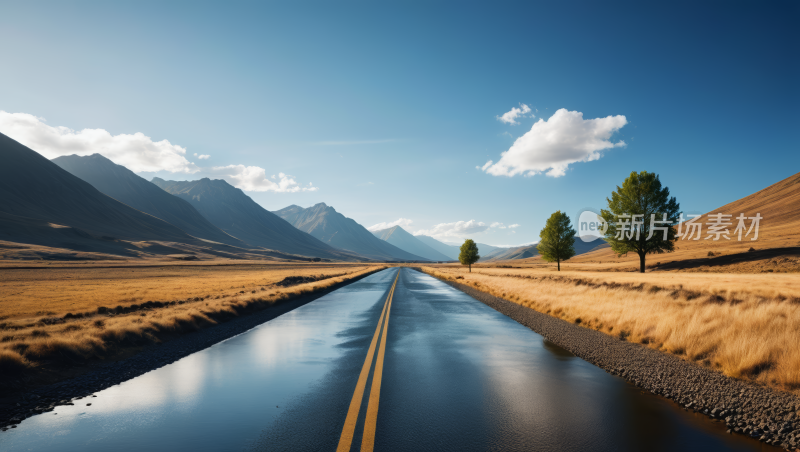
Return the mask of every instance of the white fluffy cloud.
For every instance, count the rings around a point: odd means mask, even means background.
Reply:
[[[517,139],[508,151],[502,153],[500,160],[496,163],[490,160],[479,169],[495,176],[512,176],[520,174],[530,176],[543,172],[552,177],[564,176],[569,165],[576,162],[584,162],[596,160],[601,157],[600,151],[626,145],[625,141],[611,142],[610,137],[627,123],[626,117],[621,115],[585,120],[581,112],[560,109],[546,121],[541,119],[535,123],[529,131]]]
[[[467,221],[461,221],[450,223],[441,223],[436,225],[432,228],[427,230],[421,230],[414,233],[414,235],[425,235],[437,237],[461,237],[468,235],[486,231],[489,227],[485,223],[472,220]]]
[[[506,226],[502,223],[498,222],[494,222],[488,227],[493,228],[502,229],[506,229]]]
[[[246,191],[263,192],[268,191],[286,193],[291,193],[304,191],[316,191],[319,189],[309,182],[306,186],[300,186],[292,176],[280,172],[277,177],[273,175],[271,180],[267,178],[265,169],[257,166],[231,165],[222,167],[215,167],[210,170],[210,173],[216,176],[221,177],[236,187]]]
[[[199,155],[196,153],[194,153],[194,156],[201,160],[205,159],[209,159],[210,157],[210,155]]]
[[[520,117],[530,112],[531,111],[530,107],[524,104],[520,104],[520,108],[514,107],[509,111],[500,116],[495,117],[500,121],[508,124],[515,125],[519,124],[516,120]]]
[[[172,144],[168,140],[154,141],[142,133],[112,135],[104,129],[85,129],[78,131],[61,126],[56,127],[46,124],[44,119],[25,113],[8,113],[0,110],[0,132],[23,144],[50,159],[65,155],[77,154],[83,156],[98,153],[135,172],[147,172],[166,171],[174,173],[195,173],[200,169],[185,157],[186,149],[180,146]]]
[[[376,224],[367,228],[367,230],[372,231],[377,231],[390,228],[396,226],[400,226],[404,228],[408,228],[413,222],[412,220],[403,218],[397,220],[392,222],[384,222]]]

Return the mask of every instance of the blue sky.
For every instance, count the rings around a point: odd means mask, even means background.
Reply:
[[[267,209],[324,202],[366,226],[406,219],[407,230],[439,231],[447,241],[466,237],[456,226],[435,226],[473,220],[474,240],[504,246],[534,242],[550,213],[561,209],[575,218],[580,208],[603,208],[606,196],[632,171],[656,171],[687,212],[705,212],[758,190],[800,171],[800,57],[800,5],[796,2],[675,2],[654,4],[607,2],[397,2],[391,5],[368,2],[201,3],[119,2],[20,2],[0,4],[0,111],[6,112],[6,134],[11,120],[27,121],[28,138],[55,153],[100,146],[117,163],[139,165],[140,175],[179,179],[222,176],[251,189],[246,192]],[[583,120],[624,116],[624,126],[605,128],[611,148],[599,149],[596,160],[569,164],[560,176],[493,175],[478,169],[490,160],[496,163],[539,119],[549,122],[558,109],[582,113]],[[152,148],[166,153],[185,148],[185,164],[153,153],[137,160],[144,138],[120,139],[117,135],[138,133],[162,144]],[[498,117],[525,104],[532,110],[511,124],[500,121]],[[103,129],[108,135],[82,134],[82,129]],[[268,181],[258,182],[260,167]],[[55,145],[47,134],[60,134]]]

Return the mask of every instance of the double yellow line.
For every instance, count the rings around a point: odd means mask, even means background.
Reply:
[[[399,276],[400,269],[390,290],[385,303],[374,334],[354,392],[337,449],[337,452],[349,452],[351,447],[359,412],[379,336],[381,340],[369,397],[361,447],[361,452],[369,452],[373,451],[384,358],[389,318],[393,296]],[[380,329],[383,325],[382,335]]]

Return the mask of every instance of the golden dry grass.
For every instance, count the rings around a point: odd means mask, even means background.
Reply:
[[[0,274],[0,311],[3,319],[0,323],[0,374],[12,376],[27,368],[54,363],[74,363],[93,358],[113,357],[126,349],[160,341],[169,336],[203,328],[243,314],[260,310],[277,302],[320,290],[382,268],[374,265],[308,265],[199,266],[140,268],[3,270]],[[277,284],[289,277],[303,277],[308,281],[287,287]]]
[[[548,269],[473,268],[472,274],[461,268],[440,266],[422,268],[431,275],[469,285],[479,290],[565,320],[659,350],[674,354],[720,371],[727,375],[767,384],[780,389],[800,392],[800,314],[800,277],[790,274],[763,274],[757,275],[662,273],[555,272]]]
[[[0,269],[0,321],[12,319],[27,319],[45,316],[62,316],[66,314],[92,311],[101,306],[112,307],[119,305],[126,306],[147,301],[172,301],[198,297],[211,298],[221,295],[232,295],[242,291],[249,293],[275,283],[288,276],[332,275],[365,268],[367,264],[276,264],[253,263],[237,265],[169,265],[149,267],[141,266],[93,268],[76,265],[59,268],[25,269]]]

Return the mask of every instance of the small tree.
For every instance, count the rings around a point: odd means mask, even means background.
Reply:
[[[469,265],[469,270],[471,273],[471,265],[475,263],[480,259],[478,247],[473,240],[467,238],[460,248],[460,252],[459,259],[462,265]]]
[[[662,186],[658,174],[643,171],[638,173],[633,171],[624,181],[622,187],[618,187],[607,200],[609,209],[601,211],[601,215],[608,225],[605,236],[613,251],[619,255],[636,252],[640,259],[640,272],[645,273],[645,256],[650,253],[674,252],[674,243],[677,239],[675,225],[679,221],[680,207],[675,197],[670,197],[669,189]]]
[[[572,227],[569,217],[564,213],[557,211],[548,219],[545,226],[540,233],[540,241],[537,248],[543,259],[548,262],[557,262],[558,268],[560,272],[560,261],[567,260],[575,255],[574,244],[576,232]]]

